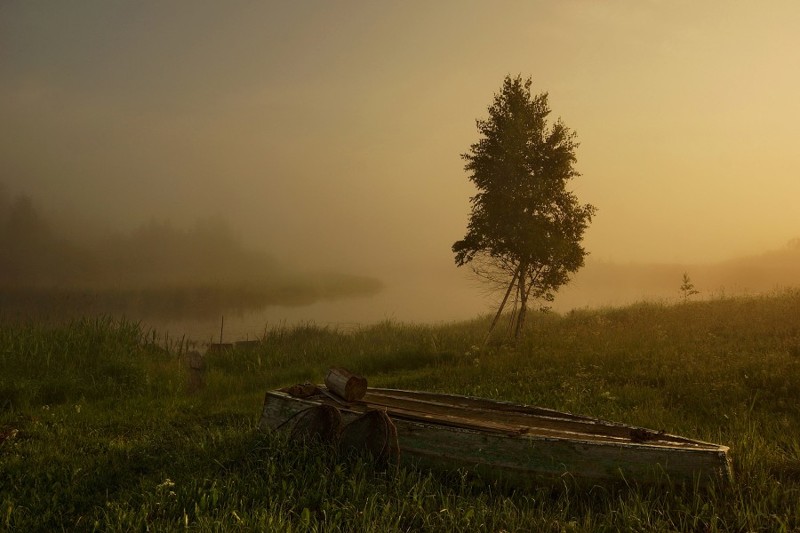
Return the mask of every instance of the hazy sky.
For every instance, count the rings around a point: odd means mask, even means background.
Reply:
[[[579,135],[577,195],[600,209],[585,239],[593,258],[614,261],[709,261],[780,246],[800,232],[800,2],[790,1],[361,1],[20,1],[0,3],[0,180],[12,192],[27,192],[49,209],[72,211],[124,230],[154,218],[185,226],[201,216],[224,214],[247,242],[294,262],[371,274],[452,264],[451,244],[464,235],[471,192],[460,156],[478,139],[474,119],[482,117],[506,74],[532,75],[536,92],[549,91],[552,111]]]

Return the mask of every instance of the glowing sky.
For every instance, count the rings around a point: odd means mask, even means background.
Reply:
[[[614,261],[710,261],[776,247],[800,235],[800,3],[727,1],[397,1],[88,1],[29,1],[0,3],[0,180],[11,191],[28,193],[51,209],[77,212],[116,228],[127,229],[153,218],[189,225],[199,216],[223,214],[249,243],[292,261],[377,275],[407,268],[450,268],[452,243],[464,234],[471,192],[460,156],[477,138],[475,119],[483,116],[506,73],[533,77],[535,91],[549,91],[551,107],[579,137],[577,194],[600,209],[585,239],[593,258]]]

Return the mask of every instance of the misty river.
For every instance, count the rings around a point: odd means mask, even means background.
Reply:
[[[384,280],[384,289],[372,295],[322,299],[308,305],[270,305],[261,309],[225,312],[214,318],[150,318],[142,320],[144,327],[155,330],[158,337],[175,340],[183,337],[199,343],[219,342],[221,325],[223,342],[258,339],[272,329],[310,324],[346,331],[384,321],[411,323],[439,323],[472,319],[491,311],[495,299],[484,295],[484,290],[463,271],[444,275],[398,277]]]

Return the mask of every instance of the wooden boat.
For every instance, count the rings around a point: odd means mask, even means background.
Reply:
[[[590,483],[626,482],[631,484],[674,483],[701,486],[729,481],[732,476],[728,447],[641,428],[553,410],[485,399],[446,394],[375,388],[370,388],[361,400],[346,402],[319,385],[316,393],[306,398],[296,397],[281,391],[266,392],[260,425],[264,429],[278,429],[302,411],[314,406],[329,405],[338,408],[345,424],[372,410],[385,410],[396,426],[401,459],[436,468],[452,470],[463,468],[487,480],[508,482],[514,485],[528,485],[565,477]]]

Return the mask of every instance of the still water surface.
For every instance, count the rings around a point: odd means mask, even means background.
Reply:
[[[384,280],[385,288],[377,294],[369,296],[324,300],[308,305],[286,306],[269,306],[260,310],[222,313],[219,317],[204,319],[146,319],[141,321],[145,327],[155,329],[159,338],[179,339],[183,337],[199,343],[219,342],[221,325],[223,342],[230,342],[260,338],[271,329],[309,323],[346,331],[387,320],[406,323],[439,323],[471,319],[490,311],[494,299],[485,296],[483,291],[475,282],[459,272],[455,275],[423,278],[400,278]]]

